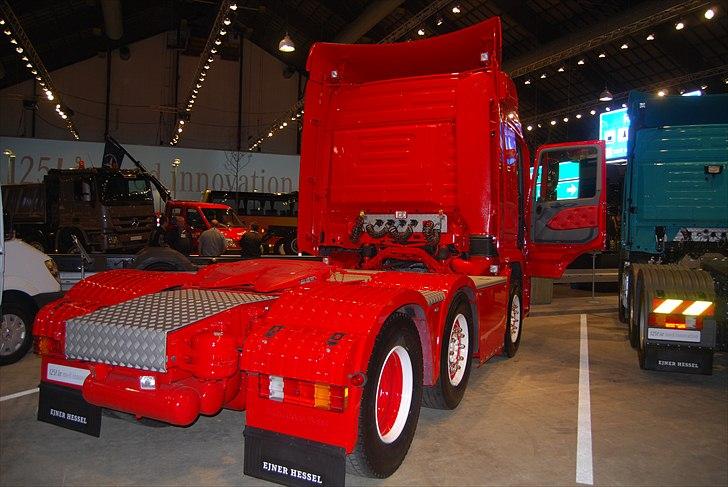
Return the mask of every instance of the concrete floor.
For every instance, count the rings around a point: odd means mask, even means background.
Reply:
[[[416,435],[406,461],[390,479],[378,480],[347,476],[348,485],[575,485],[579,375],[580,314],[557,316],[535,316],[526,320],[520,351],[512,360],[497,358],[473,371],[464,401],[456,411],[422,410]],[[712,377],[640,371],[635,352],[629,347],[624,326],[617,321],[614,311],[586,315],[589,337],[591,416],[594,484],[601,485],[728,485],[728,362],[726,354],[717,354]],[[225,411],[215,417],[201,419],[189,428],[152,428],[104,416],[101,438],[97,439],[36,421],[37,393],[21,397],[0,402],[0,485],[271,485],[256,479],[242,476],[244,414]],[[0,396],[37,387],[39,360],[31,354],[17,364],[0,369]]]

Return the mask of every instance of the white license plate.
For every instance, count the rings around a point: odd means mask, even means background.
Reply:
[[[131,236],[130,239],[132,241],[138,241],[143,239],[143,236],[139,235],[134,235],[136,236]]]
[[[682,330],[672,329],[652,328],[648,328],[648,339],[674,341],[699,343],[701,339],[700,331],[694,330]]]
[[[48,363],[46,377],[48,380],[81,386],[90,372],[89,370],[56,364]]]

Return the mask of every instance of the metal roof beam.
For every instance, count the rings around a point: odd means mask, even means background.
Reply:
[[[699,0],[651,0],[608,19],[592,27],[554,41],[532,53],[505,63],[504,70],[514,78],[546,67],[615,40],[651,27],[699,8],[710,5],[711,1]]]

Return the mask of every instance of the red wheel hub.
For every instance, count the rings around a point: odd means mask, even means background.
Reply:
[[[402,398],[403,386],[403,373],[401,361],[399,357],[396,353],[391,353],[388,357],[383,367],[377,392],[377,424],[380,436],[384,436],[392,430],[398,415]]]

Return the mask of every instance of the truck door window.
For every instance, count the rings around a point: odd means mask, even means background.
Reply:
[[[202,218],[197,209],[187,209],[187,221],[188,225],[194,229],[204,229],[206,226]]]
[[[74,200],[79,202],[86,203],[91,203],[92,199],[92,179],[87,177],[74,178],[73,187]]]
[[[559,201],[594,197],[596,190],[597,150],[593,147],[575,149],[552,149],[542,154],[542,160],[537,173],[535,196],[537,202]]]

